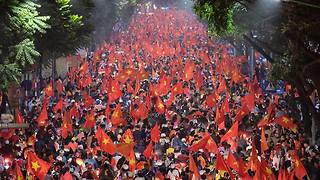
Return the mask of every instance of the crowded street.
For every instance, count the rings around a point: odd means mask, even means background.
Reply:
[[[118,179],[171,179],[193,180],[208,179],[226,180],[243,179],[268,180],[309,179],[315,180],[320,178],[320,155],[318,146],[310,143],[299,118],[299,109],[289,104],[289,99],[299,96],[298,90],[285,81],[282,93],[268,91],[261,85],[267,76],[262,73],[269,64],[262,62],[251,73],[247,64],[248,56],[236,54],[230,43],[208,37],[206,25],[194,14],[186,10],[175,6],[164,8],[148,8],[142,6],[135,12],[127,25],[112,33],[110,41],[105,41],[84,56],[79,55],[67,57],[77,62],[70,67],[65,75],[54,79],[48,77],[41,82],[44,88],[40,89],[39,82],[20,102],[14,113],[15,123],[28,123],[28,128],[18,128],[2,129],[0,136],[0,179],[58,179],[62,180],[83,179],[105,180]]]

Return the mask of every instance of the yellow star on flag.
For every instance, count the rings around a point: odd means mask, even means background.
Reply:
[[[103,140],[103,144],[109,144],[109,140],[105,138]]]
[[[17,179],[18,180],[22,180],[24,178],[22,176],[18,176]]]
[[[287,124],[289,121],[290,120],[286,117],[284,117],[283,120],[283,122]]]
[[[124,139],[124,140],[126,144],[130,144],[132,141],[132,140],[127,134]]]
[[[267,174],[271,175],[272,173],[272,172],[271,168],[267,168],[266,166],[266,170]]]
[[[118,118],[119,117],[119,113],[118,112],[114,112],[113,114],[114,118]]]
[[[158,107],[159,109],[163,109],[164,107],[165,106],[161,103],[159,103]]]
[[[295,127],[291,129],[295,134],[297,132],[297,128]]]
[[[232,164],[238,167],[239,166],[237,162],[235,162]]]
[[[47,88],[48,91],[51,91],[52,89],[51,85],[50,84]]]
[[[29,173],[26,177],[27,180],[32,180],[33,179],[31,175]]]
[[[154,93],[157,97],[159,94],[156,90]]]
[[[130,158],[129,161],[130,166],[131,165],[135,164],[135,162],[134,158]]]
[[[94,121],[94,117],[92,116],[90,116],[89,119],[89,121]]]
[[[40,166],[38,162],[39,161],[34,161],[36,162],[31,162],[32,164],[32,169],[34,169],[35,171],[39,171],[37,170],[41,167]]]

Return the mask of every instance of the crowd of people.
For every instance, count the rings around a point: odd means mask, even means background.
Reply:
[[[290,106],[286,103],[289,96],[295,93],[293,88],[282,94],[267,94],[262,91],[256,78],[251,79],[242,73],[242,65],[246,58],[233,56],[229,52],[229,45],[225,43],[218,43],[208,37],[205,25],[199,22],[196,16],[186,11],[175,8],[163,9],[159,8],[146,12],[142,10],[133,16],[126,30],[114,34],[109,43],[104,43],[88,58],[82,59],[80,67],[74,66],[63,80],[57,80],[53,89],[51,80],[40,95],[28,98],[16,112],[16,120],[29,123],[30,127],[26,129],[16,129],[10,132],[10,136],[2,137],[0,156],[0,179],[58,179],[62,180],[77,179],[252,179],[320,179],[320,159],[318,146],[310,144],[297,120],[293,118]]]

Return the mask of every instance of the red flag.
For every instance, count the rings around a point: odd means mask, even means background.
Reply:
[[[171,78],[166,76],[162,78],[161,77],[160,82],[157,89],[159,90],[160,95],[164,95],[168,93],[170,90]]]
[[[252,149],[251,156],[249,162],[249,167],[252,171],[256,171],[258,168],[259,166],[260,168],[260,160],[259,162],[257,152],[254,142],[252,145]]]
[[[128,68],[122,71],[130,78],[132,78],[136,76],[137,74],[136,70],[131,68]]]
[[[190,151],[198,151],[199,149],[203,149],[205,148],[210,137],[210,136],[207,135],[205,136],[196,143],[192,145],[188,148]]]
[[[301,162],[296,152],[295,151],[293,155],[294,165],[294,173],[296,177],[300,180],[302,180],[303,177],[307,176],[307,173],[305,168]]]
[[[152,104],[151,101],[150,93],[149,92],[146,96],[146,98],[145,103],[148,110],[150,110]]]
[[[217,156],[216,162],[216,166],[215,169],[218,170],[222,170],[228,172],[229,176],[230,174],[231,179],[235,179],[234,176],[229,168],[226,164],[223,158],[220,153],[220,152],[216,154]]]
[[[224,113],[229,113],[230,112],[228,99],[226,98],[223,103],[222,105],[222,109]]]
[[[104,131],[99,125],[97,131],[95,135],[99,145],[102,150],[112,155],[115,153],[116,149],[116,148],[112,140]]]
[[[263,127],[269,123],[270,119],[270,115],[268,114],[266,114],[259,122],[257,125],[259,127]]]
[[[272,180],[276,180],[275,174],[274,176],[272,169],[269,167],[268,163],[263,159],[265,158],[261,158],[261,164],[260,168],[262,176],[266,177],[264,179]]]
[[[147,118],[148,116],[148,110],[145,105],[146,104],[141,103],[136,111],[134,112],[134,116],[137,118],[139,118],[143,120]]]
[[[195,178],[196,179],[200,179],[200,174],[197,166],[192,156],[191,151],[189,154],[189,170],[194,174]]]
[[[236,120],[234,121],[239,121],[240,122],[250,111],[247,106],[242,106],[242,107],[237,113],[234,119]]]
[[[148,79],[149,77],[149,73],[142,71],[140,72],[136,75],[136,77],[138,81]]]
[[[72,122],[70,114],[70,112],[65,112],[63,117],[63,121],[61,129],[61,134],[64,139],[67,138],[68,134],[68,132],[72,132]]]
[[[235,171],[239,173],[239,164],[234,156],[231,151],[230,149],[229,151],[228,157],[226,163],[229,167],[230,167],[234,169]]]
[[[121,139],[121,143],[123,143],[130,144],[134,142],[134,139],[131,129],[127,129],[123,135],[122,135]]]
[[[58,110],[62,110],[63,109],[63,105],[64,101],[63,99],[60,99],[57,103],[53,109],[53,110],[56,114]]]
[[[136,167],[136,160],[134,151],[133,148],[130,152],[128,160],[129,162],[129,167],[130,171],[133,171],[131,172],[135,171]]]
[[[50,81],[50,82],[46,88],[45,90],[45,94],[50,97],[51,96],[55,95],[54,94],[52,85],[52,81]]]
[[[263,153],[265,151],[268,150],[268,146],[265,135],[264,127],[262,127],[261,132],[261,149]]]
[[[19,180],[24,180],[24,177],[21,171],[20,167],[16,161],[15,164],[15,169],[16,179]]]
[[[138,94],[138,93],[140,89],[140,81],[136,79],[135,88],[134,94]]]
[[[225,117],[223,110],[224,109],[221,109],[217,108],[216,113],[216,117],[215,118],[216,122],[218,125],[222,124],[224,129]],[[220,129],[222,129],[221,127]]]
[[[218,147],[216,143],[211,137],[210,134],[207,142],[207,143],[205,147],[208,151],[208,152],[217,153],[219,152]]]
[[[152,129],[150,133],[151,135],[151,140],[154,142],[159,142],[160,138],[160,132],[158,124],[156,122],[156,124]]]
[[[19,112],[19,108],[16,108],[15,113],[15,117],[16,123],[21,124],[19,123],[23,123],[24,119],[23,121],[23,117],[20,111]]]
[[[174,96],[178,94],[183,94],[184,91],[183,86],[183,82],[179,82],[177,83],[173,86],[171,92],[172,90],[172,95],[170,96]]]
[[[188,81],[192,79],[193,77],[193,72],[195,68],[195,64],[192,62],[187,62],[185,66],[183,79],[184,81]]]
[[[38,115],[37,121],[39,126],[42,126],[46,125],[48,119],[48,115],[46,107],[46,103],[44,103],[41,111],[39,117]]]
[[[45,176],[50,168],[50,164],[47,162],[41,159],[33,152],[29,151],[27,157],[28,159],[27,164],[27,168],[26,166],[27,171],[31,173],[39,178],[41,179],[39,180],[43,180]]]
[[[203,78],[203,77],[200,72],[198,72],[195,77],[195,85],[197,90],[200,91],[201,87],[204,85]]]
[[[163,114],[165,110],[165,107],[160,97],[158,96],[157,95],[156,105],[156,109],[159,114]]]
[[[134,94],[135,92],[135,91],[129,83],[125,84],[127,85],[127,92],[131,94]]]
[[[73,180],[73,178],[72,174],[68,171],[62,175],[61,176],[59,180]]]
[[[87,116],[86,114],[86,120],[83,126],[85,128],[89,129],[94,127],[96,123],[96,120],[94,115],[94,111],[92,109]]]
[[[116,100],[117,99],[122,96],[122,94],[120,86],[118,82],[114,80],[111,79],[110,81],[110,85],[108,89],[108,93],[109,101],[112,102]]]
[[[78,118],[79,118],[80,115],[77,109],[76,104],[74,104],[70,110],[70,115],[71,119],[73,115],[75,117]]]
[[[241,77],[240,73],[238,69],[237,69],[233,71],[232,70],[232,74],[231,77],[233,82],[238,83],[240,81]],[[239,66],[235,66],[236,68]]]
[[[122,117],[121,105],[119,104],[117,104],[117,105],[111,116],[111,122],[113,126],[124,125],[126,124],[126,120],[125,122]]]
[[[80,87],[86,87],[90,85],[93,81],[91,76],[89,75],[82,77],[79,82],[80,83]]]
[[[166,107],[168,107],[168,108],[172,105],[174,98],[173,94],[171,94],[169,98],[166,102]]]
[[[125,158],[129,159],[130,158],[130,154],[132,150],[133,152],[134,144],[134,143],[127,144],[125,143],[121,143],[119,144],[115,144],[116,148],[116,152],[118,152],[122,154]]]
[[[233,137],[237,137],[238,135],[238,121],[236,121],[226,134],[221,138],[221,142],[225,141]]]
[[[281,116],[276,118],[274,121],[275,122],[281,126],[285,128],[289,129],[296,133],[297,131],[297,126],[294,122],[292,118],[291,118],[287,115],[283,115]]]
[[[219,86],[217,90],[217,93],[220,94],[221,92],[225,92],[227,88],[226,85],[225,80],[221,75],[219,81],[220,82]]]
[[[86,93],[84,91],[83,96],[85,100],[85,106],[87,109],[94,104],[94,99]]]
[[[124,72],[122,72],[118,74],[115,78],[115,80],[121,82],[122,83],[126,83],[129,78]]]
[[[286,168],[282,168],[279,170],[278,179],[279,180],[288,180],[289,178],[289,174]]]
[[[262,127],[268,124],[274,116],[275,114],[274,110],[275,106],[274,104],[270,103],[270,104],[267,109],[267,114],[261,119],[263,120],[260,120],[257,126],[260,127]]]
[[[88,68],[88,64],[89,63],[85,62],[80,66],[79,71],[79,72],[81,76],[85,74],[87,72]]]
[[[153,149],[153,145],[152,142],[150,142],[144,151],[143,154],[147,159],[151,159],[150,158],[152,154]]]
[[[211,108],[215,106],[216,104],[217,95],[214,93],[210,94],[212,95],[207,96],[206,101],[205,101],[207,105]]]
[[[243,99],[242,104],[245,104],[248,108],[249,110],[253,110],[255,106],[255,96],[254,92],[250,92],[250,93],[244,96]]]

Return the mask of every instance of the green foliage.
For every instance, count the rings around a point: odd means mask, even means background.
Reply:
[[[200,18],[208,23],[208,31],[210,35],[215,36],[221,36],[219,37],[229,36],[235,33],[236,31],[236,26],[235,28],[233,17],[236,5],[231,1],[205,1],[207,2],[200,1],[196,1],[194,7],[194,11]]]
[[[22,70],[27,66],[34,63],[40,54],[36,49],[34,43],[35,36],[46,33],[44,32],[51,27],[47,23],[50,17],[40,15],[38,10],[41,6],[32,0],[18,1],[20,0],[2,0],[0,3],[0,35],[0,67],[1,81],[0,89],[5,90],[10,82],[17,81],[21,75]]]
[[[18,32],[27,36],[31,36],[37,32],[37,31],[41,33],[45,33],[47,28],[51,27],[45,21],[49,20],[49,16],[39,16],[39,14],[37,10],[37,8],[41,7],[41,6],[29,0],[14,6],[16,5],[12,5],[10,6],[11,10],[11,13],[8,13],[10,26],[12,29],[16,29],[22,32]]]
[[[17,82],[18,80],[18,78],[21,73],[21,69],[16,63],[2,62],[4,63],[0,63],[0,75],[1,73],[0,80],[0,89],[4,91],[4,93],[10,83],[13,82]]]
[[[52,27],[44,36],[38,38],[36,43],[38,48],[43,54],[46,59],[53,59],[74,52],[76,48],[84,46],[88,44],[90,40],[90,34],[92,30],[91,26],[83,22],[84,18],[73,10],[72,5],[70,0],[65,0],[45,1],[43,0],[41,9],[43,13],[51,17],[49,22]]]
[[[275,61],[272,65],[272,67],[270,72],[268,75],[268,79],[272,82],[274,83],[278,81],[279,80],[288,80],[288,76],[289,77],[293,67],[290,56],[287,54],[282,57],[275,60]]]
[[[28,64],[32,64],[35,62],[35,58],[40,56],[40,53],[35,50],[35,46],[33,42],[30,39],[26,39],[24,40],[18,44],[14,46],[14,51],[12,52],[16,52],[15,56],[14,57],[16,61],[16,63],[22,67],[23,67]]]

